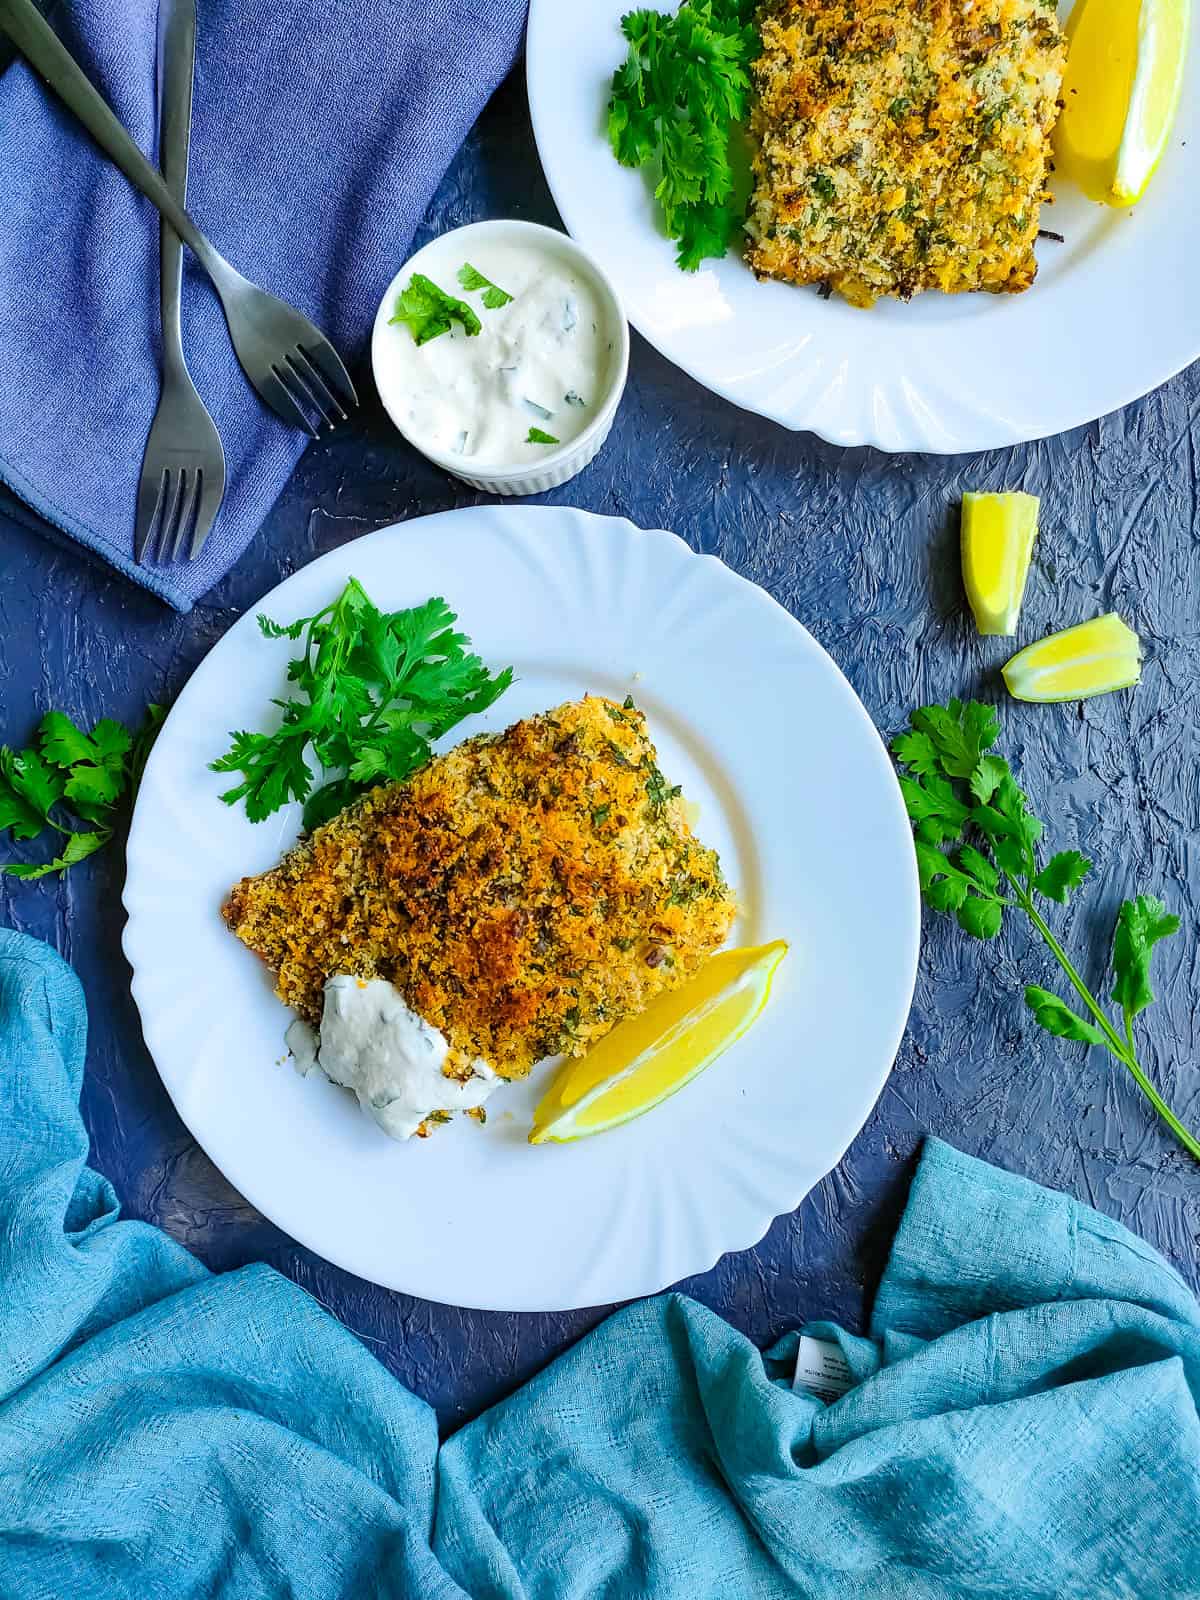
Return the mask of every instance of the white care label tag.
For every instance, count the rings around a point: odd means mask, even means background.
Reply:
[[[829,1404],[838,1400],[855,1385],[855,1380],[838,1346],[832,1342],[800,1335],[793,1385],[793,1390],[804,1390]]]

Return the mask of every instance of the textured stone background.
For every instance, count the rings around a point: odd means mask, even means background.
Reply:
[[[1004,642],[977,640],[963,609],[956,549],[956,504],[964,487],[1022,487],[1043,496],[1042,533],[1022,626],[1027,638],[1114,606],[1143,634],[1149,657],[1140,689],[1075,707],[1002,706],[1004,745],[1060,848],[1075,844],[1097,859],[1093,884],[1059,921],[1089,976],[1101,977],[1116,904],[1134,889],[1158,891],[1184,917],[1184,933],[1164,952],[1158,1005],[1145,1017],[1146,1063],[1186,1121],[1200,1127],[1200,1073],[1196,1072],[1198,751],[1195,714],[1200,668],[1197,496],[1200,366],[1120,414],[1051,441],[974,458],[899,458],[834,448],[744,414],[699,388],[635,338],[629,394],[602,458],[554,499],[672,529],[771,590],[834,655],[882,729],[895,730],[912,706],[960,693],[999,699]],[[1080,1196],[1138,1231],[1198,1283],[1200,1168],[1180,1151],[1106,1055],[1041,1035],[1019,1003],[1023,981],[1053,982],[1052,967],[1017,924],[988,949],[966,940],[939,918],[928,927],[910,1028],[879,1104],[842,1164],[755,1248],[684,1286],[763,1344],[805,1316],[830,1315],[861,1329],[919,1140],[925,1132]],[[0,878],[0,921],[49,940],[78,968],[88,994],[93,1030],[83,1105],[97,1166],[114,1180],[128,1213],[160,1225],[217,1270],[265,1259],[309,1289],[453,1427],[513,1387],[603,1316],[603,1311],[513,1317],[460,1311],[372,1288],[297,1247],[228,1187],[178,1121],[143,1046],[120,951],[122,858],[116,847],[59,881],[26,886]],[[215,639],[270,586],[314,557],[377,525],[477,500],[414,456],[372,407],[351,436],[311,449],[250,553],[189,617],[177,618],[121,580],[0,516],[0,738],[22,742],[46,707],[137,720],[147,700],[170,701]],[[556,221],[538,166],[519,78],[504,86],[444,183],[432,211],[432,230],[502,213]]]

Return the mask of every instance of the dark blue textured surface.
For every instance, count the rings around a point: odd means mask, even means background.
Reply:
[[[1189,1123],[1200,1126],[1195,919],[1200,821],[1197,448],[1200,443],[1200,366],[1121,414],[1039,445],[967,459],[891,458],[790,434],[708,395],[635,338],[629,390],[607,450],[554,500],[673,529],[771,590],[834,655],[883,729],[897,728],[913,705],[963,692],[999,699],[1004,641],[979,641],[963,609],[956,546],[956,506],[963,487],[1024,487],[1043,496],[1042,536],[1022,624],[1026,638],[1115,606],[1143,633],[1150,659],[1139,690],[1074,707],[1001,706],[1007,749],[1059,846],[1077,845],[1097,858],[1095,882],[1058,921],[1089,975],[1100,973],[1116,903],[1135,887],[1160,892],[1184,918],[1184,932],[1162,956],[1161,1003],[1146,1016],[1146,1063]],[[1168,1255],[1194,1285],[1200,1228],[1200,1174],[1104,1056],[1039,1034],[1019,1004],[1020,983],[1052,981],[1051,966],[1018,925],[987,950],[939,922],[927,930],[912,1023],[878,1106],[842,1164],[754,1250],[728,1259],[686,1287],[762,1344],[806,1316],[830,1315],[857,1329],[924,1130],[1068,1191],[1127,1223]],[[113,1179],[128,1212],[159,1224],[217,1269],[265,1259],[309,1289],[453,1426],[514,1386],[598,1319],[600,1312],[521,1317],[464,1312],[373,1289],[297,1247],[231,1191],[179,1124],[143,1046],[120,951],[122,858],[114,848],[59,881],[27,886],[0,879],[0,922],[50,939],[77,967],[86,987],[93,1026],[84,1104],[96,1165]],[[377,525],[478,500],[410,452],[372,406],[356,431],[308,453],[254,545],[230,576],[185,619],[10,519],[0,516],[0,702],[3,738],[24,739],[47,706],[136,720],[147,700],[170,700],[215,639],[270,586],[314,557]],[[522,84],[504,87],[442,185],[429,231],[497,214],[554,221],[529,132]]]

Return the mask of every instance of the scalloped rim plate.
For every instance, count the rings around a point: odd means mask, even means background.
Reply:
[[[179,696],[147,764],[129,837],[125,945],[147,1044],[182,1119],[227,1178],[276,1225],[339,1266],[386,1287],[458,1305],[509,1311],[568,1309],[640,1296],[710,1267],[723,1252],[752,1245],[836,1163],[870,1111],[894,1059],[912,998],[919,928],[918,892],[909,829],[890,761],[864,709],[832,661],[786,610],[713,557],[694,555],[678,537],[564,508],[468,508],[373,532],[314,562],[273,591],[218,642]],[[446,741],[508,723],[590,690],[639,699],[669,775],[699,807],[697,831],[718,848],[742,906],[737,942],[786,937],[792,946],[763,1019],[712,1068],[663,1105],[632,1124],[574,1145],[529,1147],[525,1136],[550,1066],[494,1096],[486,1129],[461,1118],[426,1141],[398,1145],[384,1138],[343,1091],[292,1071],[282,1039],[290,1015],[273,995],[267,970],[224,929],[219,906],[234,880],[273,865],[297,834],[297,807],[256,826],[217,800],[224,781],[206,768],[234,727],[259,727],[269,698],[284,693],[288,643],[262,640],[254,613],[288,620],[320,609],[353,573],[387,609],[444,593],[486,661],[515,664],[520,679],[497,705]]]
[[[634,326],[667,357],[711,391],[792,429],[807,429],[836,444],[945,454],[1012,445],[1084,424],[1145,394],[1200,356],[1200,302],[1193,265],[1200,254],[1200,27],[1191,31],[1186,91],[1164,160],[1142,202],[1126,213],[1095,205],[1060,182],[1055,206],[1043,210],[1042,224],[1063,234],[1067,243],[1039,242],[1039,279],[1019,296],[921,294],[909,304],[881,302],[868,312],[780,283],[759,283],[735,255],[688,275],[675,268],[671,243],[660,234],[650,184],[612,158],[603,129],[611,76],[624,54],[619,24],[626,0],[592,0],[587,6],[532,0],[527,49],[528,94],[537,146],[554,199],[569,231],[609,271]]]

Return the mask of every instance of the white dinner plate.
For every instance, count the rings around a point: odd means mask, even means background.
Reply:
[[[504,1311],[564,1309],[640,1296],[712,1265],[723,1252],[751,1245],[836,1163],[870,1111],[893,1060],[911,1002],[920,922],[911,836],[890,761],[866,713],[838,669],[804,629],[760,589],[671,535],[565,508],[475,508],[426,517],[369,534],[315,561],[274,590],[219,641],[185,687],[159,736],[141,784],[128,849],[126,949],[147,1044],[183,1121],[231,1182],[278,1226],[331,1261],[375,1283],[445,1302]],[[735,941],[790,940],[768,1009],[744,1039],[682,1092],[630,1125],[571,1145],[530,1147],[525,1136],[551,1067],[494,1095],[486,1128],[461,1118],[424,1141],[390,1142],[340,1089],[291,1069],[282,1040],[290,1015],[273,994],[269,973],[222,925],[220,904],[237,878],[272,866],[297,835],[298,807],[256,825],[217,798],[230,779],[207,770],[232,729],[263,727],[271,697],[285,695],[289,642],[263,639],[254,613],[288,621],[321,609],[353,574],[387,610],[444,595],[490,666],[514,665],[519,681],[483,716],[462,725],[447,743],[593,691],[638,699],[668,776],[699,806],[697,832],[717,848],[742,908]]]
[[[1017,295],[923,293],[908,304],[883,300],[868,312],[782,283],[758,283],[735,252],[688,275],[675,268],[673,245],[662,233],[647,177],[617,165],[605,137],[605,113],[612,73],[626,53],[618,25],[628,0],[589,0],[582,5],[532,0],[528,35],[527,78],[533,126],[547,180],[566,227],[611,275],[634,326],[667,357],[712,391],[792,429],[810,429],[833,443],[943,453],[980,450],[1047,436],[1091,420],[1148,392],[1200,356],[1200,306],[1195,267],[1200,251],[1200,28],[1193,28],[1183,102],[1167,154],[1142,203],[1127,213],[1092,204],[1065,182],[1051,181],[1058,202],[1042,211],[1043,226],[1065,235],[1066,243],[1038,242],[1039,274],[1031,291]]]

